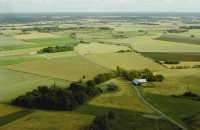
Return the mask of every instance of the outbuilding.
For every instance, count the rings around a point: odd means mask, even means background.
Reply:
[[[100,89],[102,93],[108,91],[109,90],[114,91],[118,89],[117,85],[113,82],[110,83],[100,87]]]
[[[133,84],[137,86],[146,85],[146,81],[147,83],[146,79],[134,79],[133,82]]]

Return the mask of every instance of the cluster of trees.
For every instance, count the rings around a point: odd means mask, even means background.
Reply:
[[[128,36],[124,35],[112,35],[113,38],[128,38]]]
[[[154,74],[148,69],[140,70],[141,71],[136,70],[132,70],[128,71],[123,69],[124,68],[119,68],[121,67],[117,66],[117,70],[115,72],[116,75],[123,75],[126,79],[130,81],[134,80],[134,78],[141,78],[141,77],[147,80],[148,81],[162,81],[164,80],[164,76],[160,74],[156,75],[152,75]]]
[[[180,61],[178,60],[167,60],[163,62],[166,64],[180,64]]]
[[[195,65],[191,68],[200,68],[200,65]]]
[[[157,59],[156,58],[156,63],[162,64],[162,62],[161,62]]]
[[[126,49],[128,50],[124,50],[120,49],[122,50],[118,51],[118,53],[131,52],[134,50]]]
[[[81,43],[89,44],[91,42],[80,40],[80,44]]]
[[[185,29],[200,29],[200,26],[188,26],[190,27],[186,26],[182,26],[178,28]]]
[[[186,69],[190,68],[190,65],[187,65],[183,66],[172,66],[171,69]]]
[[[3,35],[3,33],[0,33],[0,35]]]
[[[74,50],[74,46],[57,46],[53,47],[49,47],[41,49],[38,51],[36,52],[41,54],[44,53],[53,53],[60,52],[69,51],[73,51]]]
[[[100,92],[99,88],[94,88],[96,87],[84,85],[78,82],[70,84],[70,87],[66,89],[62,89],[54,84],[54,85],[50,87],[44,86],[40,86],[36,89],[35,89],[30,92],[28,92],[24,95],[19,96],[11,102],[14,105],[25,107],[41,109],[45,109],[54,110],[54,109],[61,110],[66,110],[68,111],[73,110],[77,108],[81,105],[86,101],[88,100],[88,98],[96,96]]]
[[[114,30],[114,28],[106,27],[101,27],[97,29],[101,30]]]
[[[181,30],[173,29],[169,29],[171,30],[166,30],[170,33],[179,33],[188,32],[188,30]]]
[[[119,76],[114,74],[116,73],[102,73],[104,74],[99,74],[96,76],[95,76],[93,80],[90,81],[96,83],[94,84],[99,84],[109,80],[116,77],[117,76]],[[88,85],[88,82],[87,83]]]
[[[190,92],[186,92],[182,95],[177,95],[179,96],[175,95],[170,95],[173,97],[184,98],[189,99],[196,100],[200,101],[200,96],[199,96],[196,94]]]

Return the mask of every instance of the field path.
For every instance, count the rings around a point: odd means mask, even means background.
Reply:
[[[138,87],[136,87],[132,84],[133,83],[127,80],[128,83],[133,86],[133,87],[136,91],[138,96],[143,102],[156,111],[161,114],[161,115],[169,120],[184,130],[188,130],[187,129],[178,123],[176,122],[172,119],[157,109],[147,102],[141,95],[138,89],[136,88]],[[79,42],[78,46],[75,47],[74,50],[77,54],[83,57],[96,64],[101,66],[112,70],[114,71],[116,71],[112,69],[105,66],[101,65],[97,63],[82,55],[77,52],[76,49],[80,44],[80,42],[77,36],[78,43]]]

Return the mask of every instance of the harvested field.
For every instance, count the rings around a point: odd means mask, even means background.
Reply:
[[[184,83],[178,82],[154,82],[152,83],[156,86],[152,88],[145,88],[144,86],[143,90],[144,92],[156,94],[170,96],[173,94],[176,95],[180,95],[184,94],[187,90],[188,85]]]
[[[167,69],[154,72],[154,74],[162,74],[165,78],[164,82],[165,81],[178,81],[187,77],[194,75],[198,73],[200,73],[200,69],[198,68],[191,68],[189,69]]]
[[[3,104],[0,104],[0,117],[1,117],[17,112],[18,112],[22,109],[20,107]]]
[[[181,53],[182,52],[178,53],[174,52],[175,53],[171,52],[173,53],[156,52],[141,52],[142,54],[152,58],[155,59],[159,59],[161,61],[170,60],[168,59],[173,60],[188,61],[200,61],[200,52],[198,53],[189,52]]]
[[[66,52],[51,53],[46,53],[42,54],[44,55],[51,58],[56,58],[69,57],[77,56],[77,54],[73,51],[68,51]]]
[[[96,43],[93,42],[89,44],[80,44],[80,46],[76,49],[80,54],[84,54],[97,53],[104,53],[117,52],[122,49],[123,50],[131,49],[125,46],[121,46],[113,45],[106,44]]]
[[[183,66],[188,65],[186,66],[190,65],[188,66],[193,67],[195,65],[200,65],[200,62],[180,62],[180,64],[163,64],[169,68],[173,67],[171,66],[176,66],[174,67],[179,66]]]
[[[49,87],[53,85],[54,83],[55,82],[57,86],[64,87],[66,87],[70,85],[71,81],[69,81],[58,79],[52,79],[52,78],[35,75],[21,72],[11,70],[0,68],[0,74],[1,72],[0,81],[0,96],[1,94],[0,102],[6,102],[6,103],[11,101],[11,99],[13,99],[20,95],[24,94],[28,91],[31,91],[39,86],[45,85]]]
[[[160,70],[165,68],[161,65],[156,63],[152,60],[148,58],[144,57],[137,53],[131,52],[128,52],[124,53],[110,53],[100,54],[96,54],[84,55],[93,61],[100,64],[113,69],[116,69],[117,66],[119,66],[127,70],[135,69],[136,70],[143,69],[147,68],[151,70]]]
[[[12,130],[31,129],[48,129],[59,130],[79,130],[84,127],[90,124],[95,117],[96,116],[77,114],[69,112],[59,111],[49,111],[35,110],[34,112],[29,115],[28,115],[17,120],[6,125],[1,127],[0,130]]]
[[[58,35],[47,33],[42,33],[34,32],[30,34],[20,35],[19,35],[12,36],[19,39],[34,39],[49,38],[61,38],[63,37]]]
[[[47,60],[32,62],[5,66],[5,68],[9,68],[15,70],[31,73],[40,75],[45,76],[47,76],[55,78],[65,79],[77,81],[81,79],[84,73],[86,76],[86,81],[93,78],[98,74],[107,72],[111,72],[110,70],[103,67],[101,67],[78,55],[76,56],[63,58]]]
[[[27,42],[23,41],[13,37],[2,35],[0,35],[0,46],[10,45],[14,45],[27,44]]]
[[[116,84],[120,90],[121,91],[111,93],[111,92],[102,93],[100,96],[96,97],[92,100],[88,102],[88,104],[93,105],[105,107],[109,107],[113,108],[124,109],[128,110],[141,112],[146,113],[157,114],[155,111],[148,106],[142,101],[140,99],[135,92],[130,84],[125,80],[121,77],[118,77],[120,78],[110,80],[105,83],[104,84],[112,82],[116,83]]]
[[[154,39],[159,40],[166,41],[177,42],[184,43],[193,44],[200,45],[200,38],[187,37],[177,36],[165,34],[163,34],[163,35],[157,38]]]

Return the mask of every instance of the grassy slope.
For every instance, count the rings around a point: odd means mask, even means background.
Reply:
[[[7,50],[12,50],[21,49],[30,48],[41,47],[52,46],[63,45],[76,43],[78,42],[77,39],[67,38],[46,38],[42,39],[28,39],[27,41],[30,43],[36,43],[34,44],[17,45],[13,45],[5,46],[1,46],[1,48],[3,48]]]

